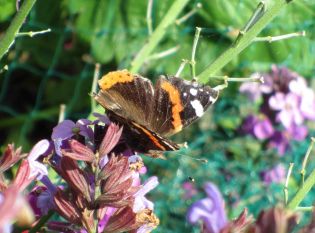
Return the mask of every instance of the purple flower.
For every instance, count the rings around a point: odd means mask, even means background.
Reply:
[[[153,210],[154,206],[154,204],[145,197],[146,194],[152,190],[159,184],[158,179],[157,177],[153,176],[154,177],[150,177],[143,185],[134,195],[135,198],[133,207],[133,211],[136,213],[140,212],[141,210],[148,209]]]
[[[86,119],[81,119],[74,123],[73,121],[69,120],[65,120],[57,125],[53,130],[52,136],[52,140],[56,140],[61,139],[63,140],[68,139],[75,135],[81,135],[87,138],[92,139],[93,139],[93,130],[88,126],[93,124],[92,122]]]
[[[196,202],[192,205],[188,211],[187,216],[188,221],[192,224],[195,224],[202,220],[206,228],[206,233],[219,233],[222,228],[228,223],[224,207],[224,201],[217,187],[213,183],[207,182],[204,187],[206,193],[208,197],[200,200]]]
[[[28,198],[29,203],[32,208],[37,219],[47,214],[50,209],[53,209],[54,205],[53,204],[53,198],[50,192],[48,191],[46,187],[42,186],[37,186],[29,193]]]
[[[93,116],[97,118],[98,119],[93,122],[93,123],[97,124],[97,123],[101,122],[107,125],[109,125],[111,123],[109,119],[105,114],[93,113]]]
[[[33,147],[27,158],[28,161],[31,169],[30,177],[34,177],[33,176],[40,180],[43,176],[48,175],[48,172],[46,166],[36,160],[48,150],[50,146],[50,144],[48,140],[41,140]]]
[[[98,232],[103,232],[104,229],[108,222],[110,218],[115,212],[117,209],[118,208],[110,207],[106,207],[104,208],[105,212],[104,214],[103,212],[104,217],[99,221],[98,226]]]
[[[285,131],[279,132],[281,131],[276,131],[271,138],[269,142],[269,147],[276,148],[279,154],[280,155],[284,155],[284,153],[288,150],[290,146],[290,142],[293,138],[293,140],[301,141],[305,139],[308,133],[308,129],[304,126],[300,126],[292,125],[290,128]]]
[[[257,117],[253,115],[249,115],[245,120],[242,126],[242,131],[245,133],[251,134],[257,138],[263,140],[269,138],[273,135],[274,131],[274,129],[270,120],[264,114],[260,114],[259,117]]]
[[[284,181],[286,176],[286,171],[283,165],[281,164],[279,164],[274,167],[268,170],[263,171],[261,174],[262,179],[265,184],[268,185],[272,183],[280,183]]]

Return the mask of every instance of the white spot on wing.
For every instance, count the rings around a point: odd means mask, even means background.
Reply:
[[[203,115],[204,111],[204,109],[199,100],[195,99],[197,100],[194,100],[190,102],[195,111],[196,115],[199,117],[201,117]]]
[[[184,91],[183,96],[186,97],[187,95],[186,91],[185,93]]]
[[[197,89],[191,88],[190,90],[190,94],[194,96],[198,95],[197,94]]]

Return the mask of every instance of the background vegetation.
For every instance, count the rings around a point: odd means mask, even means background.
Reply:
[[[64,0],[60,1],[46,0],[37,1],[23,25],[21,32],[40,31],[50,28],[51,32],[34,36],[19,36],[12,47],[0,62],[0,141],[2,146],[13,141],[27,150],[39,139],[50,138],[52,128],[57,124],[60,104],[66,104],[66,118],[74,120],[88,116],[91,111],[91,100],[88,94],[91,92],[95,63],[101,63],[101,74],[111,71],[130,67],[130,63],[149,38],[147,23],[147,1],[131,0]],[[151,195],[150,199],[154,200],[156,213],[160,219],[160,225],[156,232],[190,232],[193,228],[185,221],[185,215],[189,206],[196,200],[204,196],[201,186],[206,181],[211,181],[218,185],[225,199],[229,217],[236,217],[246,206],[254,216],[263,208],[283,202],[283,184],[273,184],[266,186],[261,179],[261,172],[280,163],[287,168],[289,162],[296,162],[289,188],[290,194],[294,193],[299,184],[298,174],[302,159],[310,142],[309,137],[303,142],[291,142],[291,150],[281,157],[273,150],[266,148],[262,142],[249,135],[241,135],[239,131],[243,120],[253,107],[246,97],[239,92],[239,84],[231,84],[222,93],[218,101],[199,122],[186,129],[173,139],[178,142],[188,141],[189,149],[167,154],[168,160],[163,161],[146,158],[145,163],[149,171],[148,175],[155,175],[159,177],[160,184]],[[150,58],[146,59],[139,72],[153,80],[161,74],[174,75],[178,69],[182,59],[190,59],[196,25],[202,29],[196,55],[196,69],[198,75],[212,61],[231,45],[240,30],[247,23],[259,1],[245,0],[215,1],[193,1],[187,4],[179,18],[193,10],[194,14],[183,22],[172,24]],[[315,63],[315,3],[311,0],[296,0],[283,9],[280,13],[262,32],[259,36],[275,36],[305,30],[306,36],[271,43],[265,42],[257,42],[253,43],[221,70],[217,75],[227,75],[231,77],[247,77],[256,72],[268,72],[273,64],[287,67],[307,79],[310,86],[314,87]],[[0,0],[0,38],[11,22],[16,11],[15,2],[10,0]],[[153,1],[152,16],[152,25],[155,30],[174,0]],[[183,199],[185,191],[182,187],[183,183],[193,179],[198,192],[193,198]],[[174,48],[174,53],[158,59],[152,55]],[[302,205],[311,205],[314,200],[314,193],[309,193]],[[190,70],[187,65],[182,74],[182,78],[191,79]],[[314,135],[314,122],[309,122],[310,136]],[[191,158],[205,158],[210,162],[204,163]],[[308,171],[314,167],[315,163],[310,161]],[[308,218],[310,213],[302,213]]]

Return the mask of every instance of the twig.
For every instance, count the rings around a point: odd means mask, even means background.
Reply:
[[[240,78],[238,77],[239,78],[233,77],[229,77],[225,76],[227,77],[227,81],[230,82],[253,82],[264,83],[264,78],[263,76],[249,77]]]
[[[34,31],[25,32],[21,32],[16,34],[16,37],[28,36],[31,37],[42,34],[44,34],[52,31],[51,30],[49,27],[48,29],[39,31],[32,32]]]
[[[24,22],[26,17],[32,8],[36,0],[25,0],[22,5],[20,9],[15,16],[5,34],[1,40],[0,41],[0,60],[13,44],[16,36],[21,27]]]
[[[178,70],[175,75],[175,77],[179,77],[185,66],[185,65],[189,63],[189,61],[185,59],[182,59],[181,65],[180,66]]]
[[[197,3],[197,5],[190,11],[185,15],[175,21],[176,24],[179,25],[186,21],[188,19],[192,16],[201,8],[202,8],[202,4],[201,3]]]
[[[96,107],[96,103],[94,97],[93,98],[93,93],[96,93],[97,88],[97,84],[100,74],[100,65],[101,64],[97,63],[96,62],[94,72],[92,85],[91,90],[91,112],[94,112]]]
[[[65,116],[66,105],[65,104],[61,104],[60,107],[59,116],[58,123],[62,122],[63,120],[64,122]]]
[[[144,45],[135,58],[131,63],[131,65],[130,72],[135,73],[137,73],[144,62],[150,56],[151,52],[155,49],[157,45],[164,36],[166,32],[168,27],[172,24],[173,24],[177,17],[186,5],[187,4],[189,0],[175,0],[162,20],[158,26],[154,31],[149,38],[148,42]]]
[[[200,27],[196,27],[196,29],[193,43],[191,59],[190,63],[191,65],[191,69],[192,79],[195,79],[196,74],[195,71],[195,67],[196,63],[195,58],[196,50],[200,35],[201,29]]]
[[[288,188],[289,180],[291,176],[292,171],[294,164],[295,163],[290,163],[286,179],[285,184],[283,189],[284,195],[284,199],[286,205],[288,201]]]
[[[218,91],[219,91],[224,89],[228,87],[228,83],[231,82],[253,82],[264,83],[264,77],[262,76],[246,77],[242,78],[238,77],[218,76],[214,76],[210,77],[214,80],[218,80],[221,81],[223,80],[223,84],[218,85],[213,88]]]
[[[313,211],[314,210],[314,206],[308,206],[306,207],[298,207],[294,210],[307,212],[309,211]]]
[[[242,37],[239,37],[238,42],[233,44],[233,45],[220,55],[217,59],[207,66],[205,70],[200,73],[197,77],[200,82],[207,83],[212,75],[213,75],[233,59],[242,51],[252,43],[253,41],[261,31],[287,4],[293,1],[281,0],[275,0],[269,3],[274,4],[263,9],[263,14],[251,21],[250,25],[245,28],[247,30]],[[258,10],[263,8],[259,5],[258,5]]]
[[[307,151],[303,160],[302,167],[300,173],[302,177],[302,185],[304,185],[304,181],[305,177],[306,169],[305,170],[308,160],[309,156],[313,147],[315,142],[315,138],[312,137],[311,139],[311,143],[310,146],[309,146]]]
[[[302,32],[297,32],[283,35],[277,36],[271,37],[273,36],[261,37],[257,37],[252,41],[257,42],[266,42],[266,41],[270,43],[277,41],[284,40],[296,37],[300,37],[300,36],[304,37],[306,35],[305,31],[300,31]]]
[[[153,4],[153,0],[148,0],[147,14],[146,16],[147,20],[147,24],[148,30],[149,35],[151,35],[153,30],[152,27],[153,29],[152,24],[152,12]]]
[[[149,56],[147,60],[154,60],[162,58],[170,55],[175,53],[179,50],[180,46],[178,46],[180,45],[176,46],[167,50],[163,51],[159,53],[154,54],[150,56]]]

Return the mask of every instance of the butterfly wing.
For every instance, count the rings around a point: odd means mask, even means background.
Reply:
[[[117,115],[128,120],[140,123],[145,126],[148,125],[148,121],[149,117],[148,112],[150,112],[154,97],[154,89],[151,81],[145,78],[135,75],[133,75],[126,70],[111,72],[104,76],[102,78],[99,82],[99,85],[101,89],[95,97],[96,101],[104,107],[104,108],[113,112]]]
[[[218,92],[209,86],[200,84],[194,81],[189,81],[181,79],[182,78],[172,77],[168,78],[160,77],[155,87],[155,92],[153,108],[152,112],[155,112],[150,117],[149,125],[151,126],[151,130],[165,136],[169,136],[178,132],[202,116],[209,106],[215,102],[218,97]]]
[[[178,150],[181,146],[159,135],[158,133],[151,130],[151,120],[153,115],[160,111],[159,109],[154,109],[154,99],[156,98],[154,94],[154,89],[150,80],[139,76],[130,74],[128,71],[124,70],[120,71],[111,72],[103,77],[99,82],[101,89],[94,97],[98,103],[102,105],[107,111],[107,115],[111,120],[124,126],[124,136],[128,145],[137,152],[149,154],[153,157],[160,157],[163,155],[158,151],[169,151]]]
[[[154,88],[151,81],[138,75],[133,75],[126,70],[111,72],[102,78],[99,83],[101,89],[95,98],[108,112],[110,119],[125,126],[125,134],[130,136],[130,143],[138,143],[133,147],[137,147],[137,151],[145,153],[149,151],[157,151],[178,150],[181,146],[165,138],[176,133],[199,118],[209,106],[215,102],[219,93],[208,86],[188,81],[175,77],[166,78],[160,76]]]

